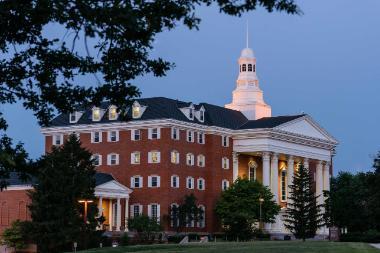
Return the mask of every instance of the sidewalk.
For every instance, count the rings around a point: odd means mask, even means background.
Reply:
[[[380,243],[376,243],[378,244],[369,244],[372,246],[378,249],[380,249]]]

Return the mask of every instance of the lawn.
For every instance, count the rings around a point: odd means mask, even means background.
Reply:
[[[82,253],[123,253],[127,252],[152,253],[213,253],[270,253],[330,253],[380,253],[380,250],[376,249],[365,243],[326,242],[311,241],[307,242],[293,241],[288,242],[280,241],[269,241],[265,242],[256,242],[224,243],[210,243],[202,244],[180,245],[159,245],[137,246],[133,246],[113,248],[96,249],[84,251],[79,251]]]

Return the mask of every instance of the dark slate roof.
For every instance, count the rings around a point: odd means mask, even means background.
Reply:
[[[69,114],[62,114],[53,119],[52,126],[65,126],[85,124],[92,124],[116,122],[141,121],[146,120],[169,119],[173,119],[181,121],[195,123],[208,126],[213,126],[231,129],[270,128],[302,116],[304,115],[272,117],[256,120],[248,120],[241,112],[219,106],[206,103],[194,104],[195,110],[199,110],[203,106],[205,109],[205,118],[204,122],[200,122],[195,116],[193,120],[188,119],[179,108],[189,107],[191,103],[163,97],[154,97],[148,98],[135,99],[139,104],[147,107],[140,119],[133,119],[131,110],[128,110],[125,118],[112,121],[108,120],[108,109],[111,103],[105,102],[100,105],[100,106],[105,112],[101,120],[94,123],[91,118],[92,114],[91,108],[87,108],[77,123],[69,123]]]
[[[11,172],[10,174],[10,178],[5,181],[7,181],[9,186],[25,186],[32,185],[36,183],[36,179],[32,177],[31,177],[27,180],[26,181],[21,179],[18,173],[15,172]],[[95,175],[96,185],[97,186],[108,182],[114,180],[113,176],[110,174],[105,173],[101,173],[97,172]]]
[[[250,120],[238,128],[241,129],[247,129],[266,128],[273,128],[280,125],[298,118],[305,116],[305,114],[300,114],[302,115],[283,116],[271,117],[267,117],[256,120]]]

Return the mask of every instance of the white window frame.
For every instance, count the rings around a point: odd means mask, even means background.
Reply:
[[[101,120],[102,118],[102,111],[99,107],[96,107],[92,108],[92,121],[97,122]],[[99,118],[97,119],[93,116],[95,116],[95,112],[98,111],[99,115],[98,114]]]
[[[190,106],[189,109],[189,119],[193,120],[195,115],[195,110],[193,106]]]
[[[159,188],[160,186],[160,176],[156,175],[151,175],[149,176],[148,177],[148,188]],[[156,186],[153,186],[153,178],[156,178]]]
[[[197,222],[197,226],[200,228],[205,228],[206,226],[206,209],[204,205],[200,205],[197,207],[203,211],[203,216],[202,220],[201,220]]]
[[[189,176],[189,177],[186,178],[186,188],[189,189],[194,189],[194,178]],[[190,187],[189,185],[190,182]]]
[[[178,175],[172,175],[171,178],[171,187],[174,188],[179,188],[179,181],[180,179]],[[174,185],[174,177],[176,180],[176,185]]]
[[[155,164],[160,163],[160,151],[151,151],[149,152],[148,153],[148,163],[153,163]],[[153,161],[154,155],[155,153],[157,160],[155,161]]]
[[[119,140],[119,131],[117,130],[110,130],[112,131],[108,131],[107,134],[107,141],[110,142],[118,142]],[[115,133],[115,140],[112,140],[112,133]]]
[[[189,166],[194,166],[194,154],[190,153],[187,153],[186,156],[186,164]]]
[[[94,154],[93,153],[92,158],[94,161],[94,166],[95,166],[97,167],[102,165],[102,155],[98,154]],[[97,156],[98,164],[95,163],[95,162]]]
[[[160,128],[149,128],[148,131],[148,138],[152,140],[155,140],[160,139]],[[153,138],[153,135],[156,134],[156,138]],[[158,131],[155,134],[154,132],[153,134],[154,130]]]
[[[69,113],[69,122],[72,123],[77,123],[83,114],[84,113],[77,111],[73,111],[75,112]],[[76,119],[72,120],[72,116],[76,117],[74,118]]]
[[[118,116],[117,107],[115,106],[110,106],[108,112],[108,116],[109,120],[117,120]],[[115,110],[115,114],[113,116],[113,110]]]
[[[179,140],[180,138],[180,129],[178,128],[172,127],[171,130],[171,138],[174,140]]]
[[[201,110],[199,112],[199,120],[200,122],[204,122],[205,120],[205,111],[202,107]]]
[[[205,184],[205,179],[203,178],[198,178],[197,181],[197,186],[198,190],[204,191],[206,187]],[[200,187],[200,183],[202,183],[202,187]]]
[[[132,118],[135,119],[140,118],[141,116],[141,111],[142,109],[140,105],[138,104],[133,104],[132,107]],[[135,113],[137,112],[138,114]]]
[[[135,151],[131,153],[131,164],[140,164],[141,162],[141,153],[139,151]],[[136,157],[138,157],[138,161],[136,161]]]
[[[52,145],[57,146],[63,145],[63,134],[54,134],[52,137]],[[57,140],[59,140],[59,143],[57,143]]]
[[[156,212],[156,217],[157,221],[160,221],[160,204],[156,203],[152,203],[148,205],[148,215],[150,218],[154,218],[153,213],[152,214],[153,208],[151,207],[156,206],[157,214]]]
[[[230,185],[229,181],[227,179],[223,179],[222,182],[222,189],[223,191],[228,189]],[[226,189],[225,187],[226,184]]]
[[[139,129],[132,129],[131,132],[131,140],[136,141],[138,141],[142,139],[142,131]],[[135,138],[137,134],[135,133],[138,132],[138,136],[139,138],[137,139]]]
[[[119,165],[119,154],[115,153],[111,153],[107,155],[107,165],[112,166]],[[112,164],[112,156],[115,156],[115,164]]]
[[[91,132],[91,143],[100,143],[102,142],[102,132],[100,131],[93,131],[95,132]],[[97,132],[99,135],[99,141],[97,142],[95,140],[95,136]]]
[[[136,217],[135,212],[135,207],[139,208],[138,209],[138,215],[142,215],[142,208],[143,206],[141,204],[137,203],[130,205],[130,217]]]
[[[186,141],[188,142],[192,142],[193,144],[194,140],[194,131],[192,130],[187,130],[186,133]]]
[[[222,146],[225,147],[229,147],[229,138],[230,140],[229,136],[223,135],[222,136]]]
[[[170,160],[172,164],[179,164],[179,152],[175,150],[173,150],[172,152],[171,150],[170,156]]]
[[[199,132],[197,134],[197,140],[199,144],[205,144],[205,133]]]
[[[230,166],[229,165],[229,158],[225,157],[222,157],[222,168],[227,170],[227,168],[228,170]]]
[[[205,167],[205,156],[202,154],[201,154],[197,156],[197,166],[200,167]]]
[[[143,188],[143,177],[140,176],[140,175],[136,175],[131,177],[130,187],[133,188]],[[138,180],[139,185],[138,187],[134,186],[136,185],[136,180]]]

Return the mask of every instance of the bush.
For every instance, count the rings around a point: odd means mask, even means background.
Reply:
[[[167,237],[168,241],[168,243],[176,243],[176,244],[180,242],[185,236],[185,235],[180,234],[176,234],[174,235],[170,235]]]
[[[371,230],[370,231],[364,232],[363,233],[357,232],[342,234],[340,238],[340,241],[347,242],[357,242],[376,243],[380,243],[380,233],[379,231]]]
[[[259,229],[255,229],[254,234],[254,238],[256,238],[258,240],[270,240],[270,234],[265,233],[263,230]]]
[[[129,219],[128,223],[130,230],[133,230],[137,232],[142,242],[150,242],[154,240],[157,233],[158,232],[162,231],[162,229],[160,225],[157,221],[157,220],[151,218],[145,215],[140,215]]]
[[[130,241],[130,239],[128,235],[128,233],[123,233],[123,234],[120,239],[120,242],[121,246],[125,246],[129,245]]]
[[[2,237],[3,237],[3,241],[2,243],[6,245],[15,249],[16,251],[19,250],[26,248],[27,245],[29,241],[29,238],[28,231],[30,231],[30,222],[17,220],[12,223],[10,227],[4,230]]]

